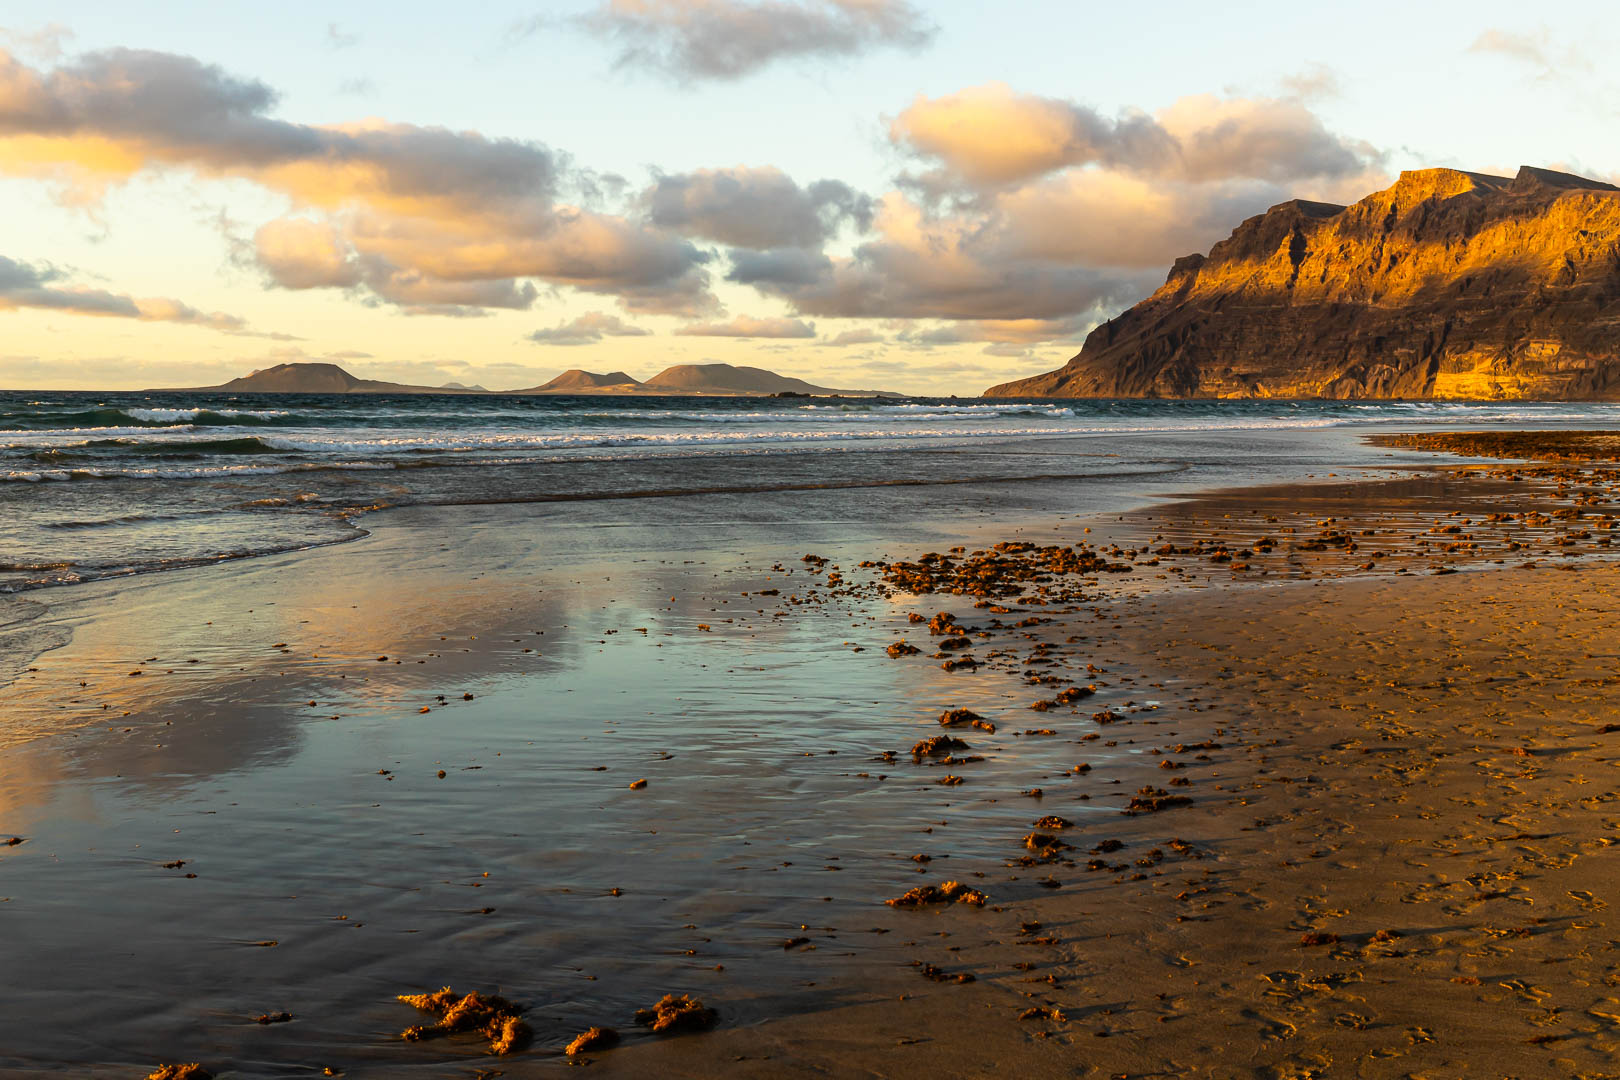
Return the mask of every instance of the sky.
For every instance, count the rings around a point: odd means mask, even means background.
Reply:
[[[1297,3],[931,2],[916,0],[581,0],[555,3],[133,4],[0,2],[0,387],[107,390],[211,384],[280,362],[328,361],[365,378],[510,389],[534,386],[571,367],[647,378],[673,363],[756,365],[838,388],[960,395],[1062,366],[1094,326],[1152,292],[1177,256],[1208,249],[1246,217],[1294,196],[1349,203],[1388,185],[1403,169],[1441,166],[1510,174],[1525,163],[1620,179],[1620,80],[1602,60],[1620,46],[1620,13],[1606,3],[1360,3],[1355,8]]]

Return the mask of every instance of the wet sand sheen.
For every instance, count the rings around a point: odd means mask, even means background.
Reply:
[[[1576,815],[1566,850],[1504,853],[1480,840],[1479,813],[1526,813],[1487,786],[1532,762],[1552,784],[1601,765],[1578,754],[1477,763],[1486,723],[1421,723],[1429,708],[1479,709],[1501,689],[1461,674],[1459,657],[1495,654],[1510,626],[1477,614],[1488,601],[1520,606],[1578,593],[1586,610],[1514,644],[1536,659],[1512,720],[1583,680],[1614,577],[1609,569],[1336,582],[1364,553],[1311,545],[1331,497],[1274,496],[1298,521],[1260,510],[1244,528],[1296,528],[1272,578],[1312,578],[1276,589],[1186,590],[1252,573],[1218,560],[1234,503],[1212,500],[1091,526],[1138,571],[1052,595],[1001,614],[960,598],[887,596],[855,563],[882,554],[863,538],[814,537],[825,566],[784,559],[788,550],[703,552],[692,563],[579,565],[543,581],[508,547],[484,579],[430,553],[436,536],[488,557],[460,517],[424,517],[348,549],[288,559],[186,591],[154,587],[116,619],[101,611],[19,691],[32,709],[59,702],[69,668],[96,676],[94,701],[136,704],[129,719],[7,755],[16,776],[0,820],[28,841],[0,852],[0,912],[32,942],[24,970],[39,990],[0,1063],[18,1072],[74,1060],[86,1076],[123,1075],[179,1056],[257,1076],[331,1065],[353,1075],[447,1075],[492,1062],[477,1039],[398,1040],[416,1015],[393,995],[455,988],[500,993],[524,1007],[535,1047],[497,1063],[510,1076],[560,1067],[562,1045],[594,1024],[624,1029],[624,1045],[587,1055],[598,1070],[647,1075],[1021,1071],[1072,1076],[1076,1062],[1132,1074],[1151,1061],[1195,1075],[1329,1075],[1365,1054],[1362,1075],[1454,1074],[1472,1053],[1530,1071],[1605,1053],[1602,1033],[1543,1024],[1522,1037],[1489,1009],[1508,1001],[1552,931],[1482,916],[1538,899],[1538,916],[1604,893],[1600,867],[1568,857],[1595,840]],[[720,1009],[721,1027],[700,1037],[658,1040],[636,1031],[631,1014],[673,990]],[[882,900],[954,878],[986,892],[988,903],[889,909]],[[1411,891],[1505,893],[1416,922],[1382,871]],[[403,562],[423,600],[347,606]],[[1193,804],[1132,816],[1119,813],[1142,788],[1192,792]],[[960,765],[906,750],[945,729],[968,742]],[[968,633],[933,636],[906,618],[944,610]],[[1404,559],[1426,570],[1433,558],[1411,513]],[[996,732],[938,725],[957,706],[991,718]],[[173,628],[140,657],[127,648],[139,626]],[[1592,929],[1572,915],[1555,940],[1577,952]],[[1029,712],[1067,686],[1097,687],[1083,699]],[[1471,611],[1477,636],[1436,639]],[[1548,483],[1535,490],[1547,511],[1570,502]],[[491,512],[485,540],[511,536],[511,522]],[[923,651],[890,659],[883,647],[904,637]],[[87,1054],[75,1033],[95,1028],[104,1048]],[[939,670],[966,653],[981,661],[974,671]],[[1490,564],[1482,544],[1447,556]],[[1087,540],[1078,524],[1042,543]],[[1545,796],[1535,814],[1575,813]],[[1517,522],[1539,544],[1552,527]],[[1448,861],[1443,878],[1413,863]],[[59,940],[66,911],[79,939]]]

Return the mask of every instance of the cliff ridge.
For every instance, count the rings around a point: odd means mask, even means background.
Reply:
[[[1526,166],[1513,178],[1444,168],[1404,171],[1394,185],[1347,206],[1293,199],[1247,220],[1207,253],[1177,259],[1163,286],[1146,299],[1092,331],[1080,352],[1058,371],[991,387],[985,397],[1375,398],[1620,400],[1620,187],[1582,177]]]

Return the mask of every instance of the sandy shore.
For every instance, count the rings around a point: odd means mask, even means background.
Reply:
[[[1082,867],[1099,838],[1123,841],[1102,870],[1064,874],[1065,888],[994,912],[918,914],[916,958],[976,974],[971,985],[915,983],[901,997],[718,1032],[679,1046],[637,1045],[600,1060],[616,1076],[651,1069],[689,1075],[991,1075],[1011,1067],[1025,1075],[1327,1077],[1612,1076],[1617,1001],[1608,906],[1616,892],[1612,821],[1616,663],[1611,630],[1620,614],[1620,572],[1607,566],[1575,573],[1503,573],[1201,595],[1123,624],[1119,637],[1207,713],[1180,726],[1208,726],[1220,749],[1164,754],[1195,782],[1193,805],[1071,833]]]
[[[75,637],[18,679],[0,828],[25,842],[0,849],[0,915],[28,993],[1,1021],[0,1073],[129,1076],[165,1061],[199,1061],[218,1076],[543,1074],[568,1064],[561,1047],[592,1024],[619,1028],[624,1044],[578,1057],[605,1075],[1606,1076],[1617,1004],[1608,973],[1610,690],[1620,573],[1606,562],[1608,478],[1500,467],[1367,484],[1241,491],[1084,523],[1039,523],[1006,540],[1088,545],[1094,562],[1057,574],[1039,550],[951,554],[930,564],[944,581],[982,580],[991,596],[911,595],[893,587],[918,548],[817,536],[821,565],[774,537],[752,550],[687,548],[681,560],[606,559],[540,575],[512,544],[512,520],[424,516],[360,544],[142,587],[68,606]],[[477,1037],[399,1040],[422,1016],[393,998],[449,985],[511,997],[534,1034],[529,1050],[493,1059]],[[666,1039],[639,1031],[630,1014],[668,992],[693,994],[720,1012],[713,1031]],[[883,900],[953,878],[986,893],[986,903],[890,908]],[[908,753],[916,740],[947,731],[967,743],[949,762]],[[417,587],[379,598],[367,585],[404,565]],[[950,708],[971,708],[997,729],[939,726]],[[963,633],[933,635],[912,620],[945,610]]]

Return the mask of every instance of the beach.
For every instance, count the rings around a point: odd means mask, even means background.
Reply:
[[[24,996],[2,1021],[6,1075],[131,1076],[167,1062],[199,1062],[219,1076],[525,1076],[582,1063],[610,1075],[1208,1075],[1303,1076],[1602,1075],[1609,1042],[1604,957],[1607,632],[1616,577],[1605,558],[1611,481],[1577,468],[1472,465],[1341,437],[1291,461],[1268,486],[1113,491],[1070,480],[741,492],[558,503],[413,505],[367,514],[353,542],[12,594],[4,611],[18,669],[8,687],[0,847],[0,912]],[[527,1049],[496,1057],[477,1035],[402,1040],[425,1016],[396,998],[447,986],[510,998],[533,1034]],[[712,1030],[661,1038],[633,1018],[669,993],[693,995],[719,1014]],[[953,881],[984,893],[984,903],[886,905],[917,887]],[[563,1046],[593,1025],[618,1029],[621,1045],[565,1057]],[[983,591],[923,593],[908,565]],[[943,754],[912,749],[940,733],[966,743]]]

